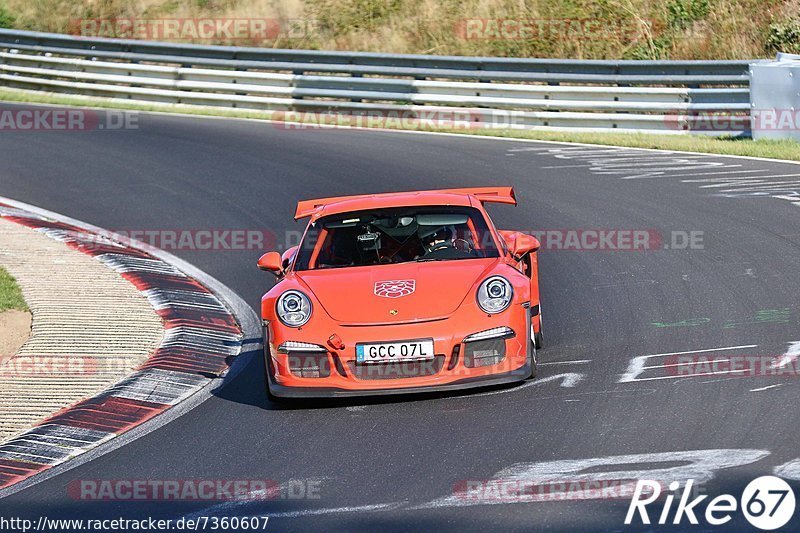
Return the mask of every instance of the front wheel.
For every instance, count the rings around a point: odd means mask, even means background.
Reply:
[[[264,388],[267,397],[269,401],[275,402],[277,399],[272,393],[270,389],[270,371],[269,354],[263,354],[262,359],[262,363],[264,383]]]
[[[539,320],[539,331],[540,332],[536,333],[532,331],[534,342],[536,349],[543,349],[543,324],[541,310],[540,306],[540,311],[538,316]]]
[[[533,347],[531,355],[532,360],[531,365],[531,372],[529,377],[527,378],[530,380],[534,380],[537,376],[537,356],[535,347]]]
[[[531,370],[528,380],[534,380],[537,375],[537,347],[532,335],[531,339],[530,354],[531,360],[530,364]],[[531,319],[530,328],[533,335],[533,324]]]
[[[277,403],[281,402],[281,398],[275,396],[270,389],[270,377],[273,371],[271,356],[269,350],[269,346],[267,337],[265,333],[263,343],[264,347],[261,358],[263,365],[262,364],[264,383],[264,388],[267,398],[270,402]]]

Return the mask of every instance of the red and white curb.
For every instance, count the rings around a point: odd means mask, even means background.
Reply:
[[[218,294],[196,278],[203,277],[186,274],[185,264],[164,253],[134,242],[113,240],[96,228],[7,199],[0,198],[0,217],[34,229],[75,249],[92,256],[132,283],[146,297],[162,320],[165,334],[161,344],[141,367],[106,390],[55,413],[29,430],[0,445],[0,491],[74,458],[144,423],[190,397],[226,373],[234,357],[241,353],[243,344],[243,329],[233,311]]]

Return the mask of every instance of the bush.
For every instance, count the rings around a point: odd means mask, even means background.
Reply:
[[[0,5],[0,28],[13,28],[15,23],[15,17],[7,10],[5,6]]]
[[[707,16],[709,12],[709,0],[672,0],[667,6],[667,21],[670,27],[678,29],[685,29],[691,26],[695,22],[699,21]]]
[[[766,41],[766,47],[769,51],[773,52],[800,53],[800,19],[783,23],[773,23],[768,28],[768,33]]]

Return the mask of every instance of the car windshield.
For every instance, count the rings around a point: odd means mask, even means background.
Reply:
[[[333,215],[320,218],[309,227],[303,240],[294,270],[307,270],[415,262],[455,260],[498,257],[499,253],[487,224],[479,210],[471,207],[429,206],[390,208]]]

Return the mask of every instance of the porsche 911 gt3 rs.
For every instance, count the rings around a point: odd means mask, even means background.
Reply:
[[[259,268],[277,275],[278,283],[262,297],[265,382],[271,397],[327,397],[451,390],[513,382],[536,376],[537,350],[542,347],[542,322],[538,280],[538,240],[522,232],[496,230],[483,205],[493,202],[517,205],[511,187],[483,187],[351,196],[299,201],[295,219],[310,218],[300,244],[281,253],[267,252],[258,261]]]

